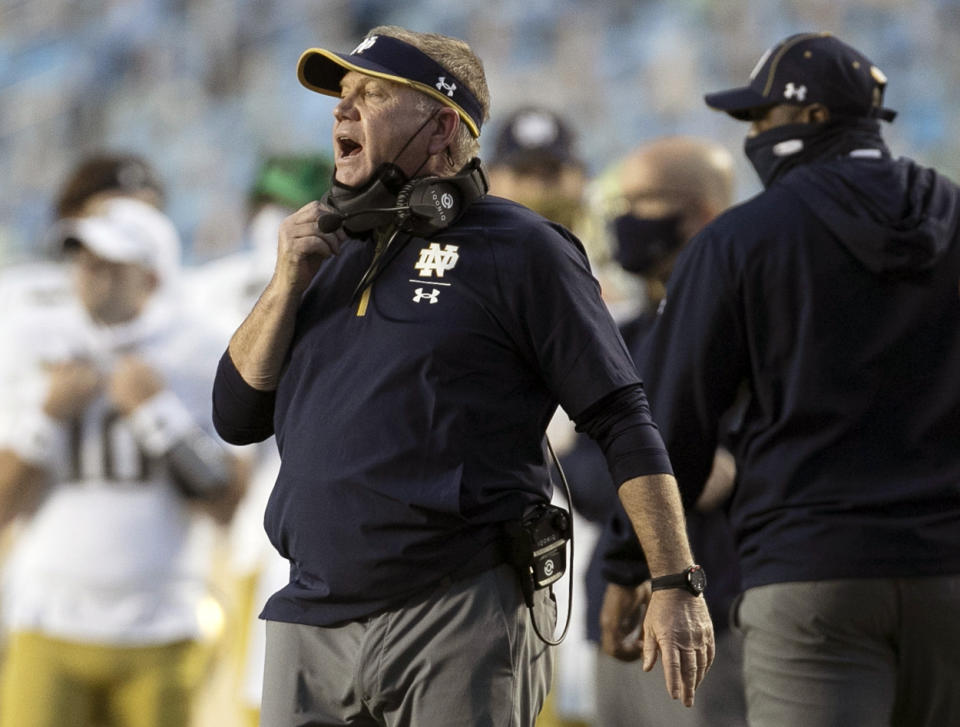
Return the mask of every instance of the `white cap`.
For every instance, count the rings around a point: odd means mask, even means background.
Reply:
[[[80,244],[98,256],[113,262],[137,264],[156,272],[161,281],[168,282],[180,268],[181,246],[179,235],[175,227],[168,217],[148,203],[133,198],[114,198],[105,201],[91,216],[64,219],[55,229],[55,241],[65,250]]]

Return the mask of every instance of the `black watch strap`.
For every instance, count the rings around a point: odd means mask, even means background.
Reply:
[[[696,596],[702,595],[706,587],[706,575],[701,566],[694,564],[679,573],[656,577],[651,580],[651,591],[679,588],[684,589]]]

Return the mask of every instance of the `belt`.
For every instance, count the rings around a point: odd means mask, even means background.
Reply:
[[[463,564],[446,576],[452,582],[475,576],[492,569],[509,561],[506,545],[499,539],[486,545]]]

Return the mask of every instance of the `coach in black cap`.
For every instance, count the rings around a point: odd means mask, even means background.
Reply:
[[[892,159],[879,125],[895,116],[883,103],[887,77],[871,60],[827,32],[787,37],[763,56],[745,87],[706,95],[706,103],[750,124],[744,148],[766,190],[711,222],[681,253],[643,359],[647,391],[686,502],[694,502],[710,472],[720,418],[738,400],[741,420],[734,434],[737,480],[728,508],[738,548],[744,591],[732,617],[745,636],[745,675],[749,722],[752,727],[819,727],[851,725],[930,727],[960,723],[960,389],[960,191],[949,179],[907,158]]]
[[[333,107],[335,167],[331,190],[281,223],[274,275],[223,356],[214,387],[214,422],[226,440],[243,445],[276,435],[282,463],[264,518],[270,540],[290,564],[290,581],[265,604],[267,646],[261,723],[270,727],[347,724],[368,727],[502,725],[532,727],[551,683],[555,606],[549,588],[561,565],[548,547],[534,582],[532,549],[563,542],[567,519],[547,509],[552,489],[544,432],[559,403],[603,448],[625,508],[644,543],[652,572],[681,581],[651,598],[643,643],[648,662],[661,658],[669,692],[688,706],[714,655],[712,625],[703,599],[682,574],[702,575],[689,550],[679,494],[634,366],[593,278],[582,245],[570,232],[517,203],[486,194],[486,177],[475,153],[489,101],[482,63],[463,40],[387,26],[373,29],[349,55],[311,48],[300,57],[298,76],[307,88],[339,98]]]
[[[584,205],[585,190],[588,179],[586,166],[576,153],[576,139],[570,123],[555,111],[545,107],[532,105],[518,108],[505,117],[500,123],[488,169],[492,193],[521,203],[547,218],[577,232]]]
[[[829,33],[808,33],[791,36],[766,52],[755,67],[747,86],[705,95],[705,100],[710,107],[726,112],[736,119],[752,122],[744,150],[766,187],[784,172],[804,161],[845,151],[871,155],[888,155],[880,137],[877,120],[893,121],[897,112],[882,106],[887,79],[884,73],[865,56]]]

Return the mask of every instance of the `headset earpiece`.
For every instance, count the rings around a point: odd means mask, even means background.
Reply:
[[[397,207],[407,207],[407,212],[400,214],[400,229],[422,237],[435,234],[452,224],[468,206],[485,195],[489,186],[486,175],[479,158],[474,158],[457,175],[450,177],[425,177],[412,180],[402,188],[397,198]]]

